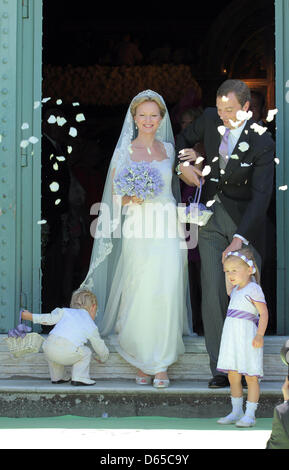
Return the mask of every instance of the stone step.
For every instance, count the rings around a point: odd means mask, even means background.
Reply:
[[[58,385],[53,384],[47,379],[26,378],[0,379],[0,415],[7,417],[38,417],[68,415],[96,417],[157,416],[188,418],[215,418],[223,416],[230,412],[230,388],[214,389],[208,389],[207,381],[193,380],[176,380],[172,379],[169,387],[165,389],[156,389],[152,386],[137,386],[134,380],[124,379],[98,379],[95,385],[75,387],[69,383]],[[282,402],[282,396],[281,387],[285,377],[282,382],[276,381],[272,382],[266,381],[260,383],[261,393],[256,417],[272,418],[274,407]],[[246,399],[246,390],[244,390],[244,402]]]
[[[193,337],[184,337],[186,351],[184,355],[180,356],[179,360],[169,368],[168,372],[171,379],[176,380],[199,380],[207,381],[211,376],[209,365],[209,360],[205,345],[204,337],[200,336]],[[49,374],[47,362],[42,351],[36,354],[27,355],[20,358],[15,358],[9,351],[3,339],[8,335],[0,335],[0,379],[6,379],[18,377],[25,377],[45,379],[49,379]],[[92,360],[91,365],[91,376],[97,380],[108,379],[133,379],[135,376],[135,368],[126,362],[116,351],[114,345],[114,337],[106,339],[106,343],[110,351],[110,356],[108,360],[105,364],[100,364]],[[273,381],[282,382],[287,372],[287,368],[282,362],[280,358],[280,351],[287,337],[281,336],[266,336],[264,343],[264,377],[263,381]]]

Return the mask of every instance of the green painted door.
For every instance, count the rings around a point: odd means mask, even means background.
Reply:
[[[40,296],[41,226],[37,223],[41,217],[41,108],[39,104],[41,100],[42,4],[41,0],[1,0],[0,5],[0,169],[0,332],[3,333],[17,324],[20,306],[40,312]]]
[[[280,163],[276,168],[276,172],[277,232],[277,334],[284,335],[289,335],[289,242],[289,145],[289,0],[275,0],[276,24],[276,104],[278,111],[276,118],[277,131],[276,132],[276,155],[279,159]],[[281,190],[278,188],[286,188],[288,185],[288,190]]]

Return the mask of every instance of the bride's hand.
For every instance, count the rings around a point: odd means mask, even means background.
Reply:
[[[143,203],[143,199],[139,198],[136,196],[123,196],[122,200],[122,204],[123,206],[131,203],[137,204],[141,204]]]
[[[180,150],[178,157],[181,163],[182,162],[187,161],[189,162],[196,161],[199,155],[195,150],[191,148],[186,148],[188,149],[184,149]]]

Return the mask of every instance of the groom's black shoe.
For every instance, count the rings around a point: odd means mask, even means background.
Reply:
[[[230,385],[227,376],[220,375],[216,375],[209,381],[208,386],[210,388],[224,388],[229,386]]]

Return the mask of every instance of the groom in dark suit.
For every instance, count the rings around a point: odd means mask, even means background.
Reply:
[[[210,389],[229,386],[227,376],[216,370],[223,324],[228,304],[222,262],[228,252],[240,249],[243,244],[249,245],[253,250],[257,264],[261,269],[261,260],[263,252],[265,219],[272,193],[274,170],[274,143],[268,132],[256,124],[248,113],[250,105],[250,91],[246,84],[239,80],[226,80],[217,91],[216,108],[206,108],[202,115],[177,136],[176,147],[178,158],[176,163],[177,173],[186,184],[199,186],[201,172],[193,165],[186,166],[188,162],[196,161],[197,156],[192,147],[198,142],[203,142],[205,150],[205,164],[210,167],[210,173],[206,176],[201,199],[205,205],[210,200],[214,212],[206,226],[200,227],[198,244],[201,258],[202,314],[206,346],[210,359],[210,366],[213,377],[209,383]]]

